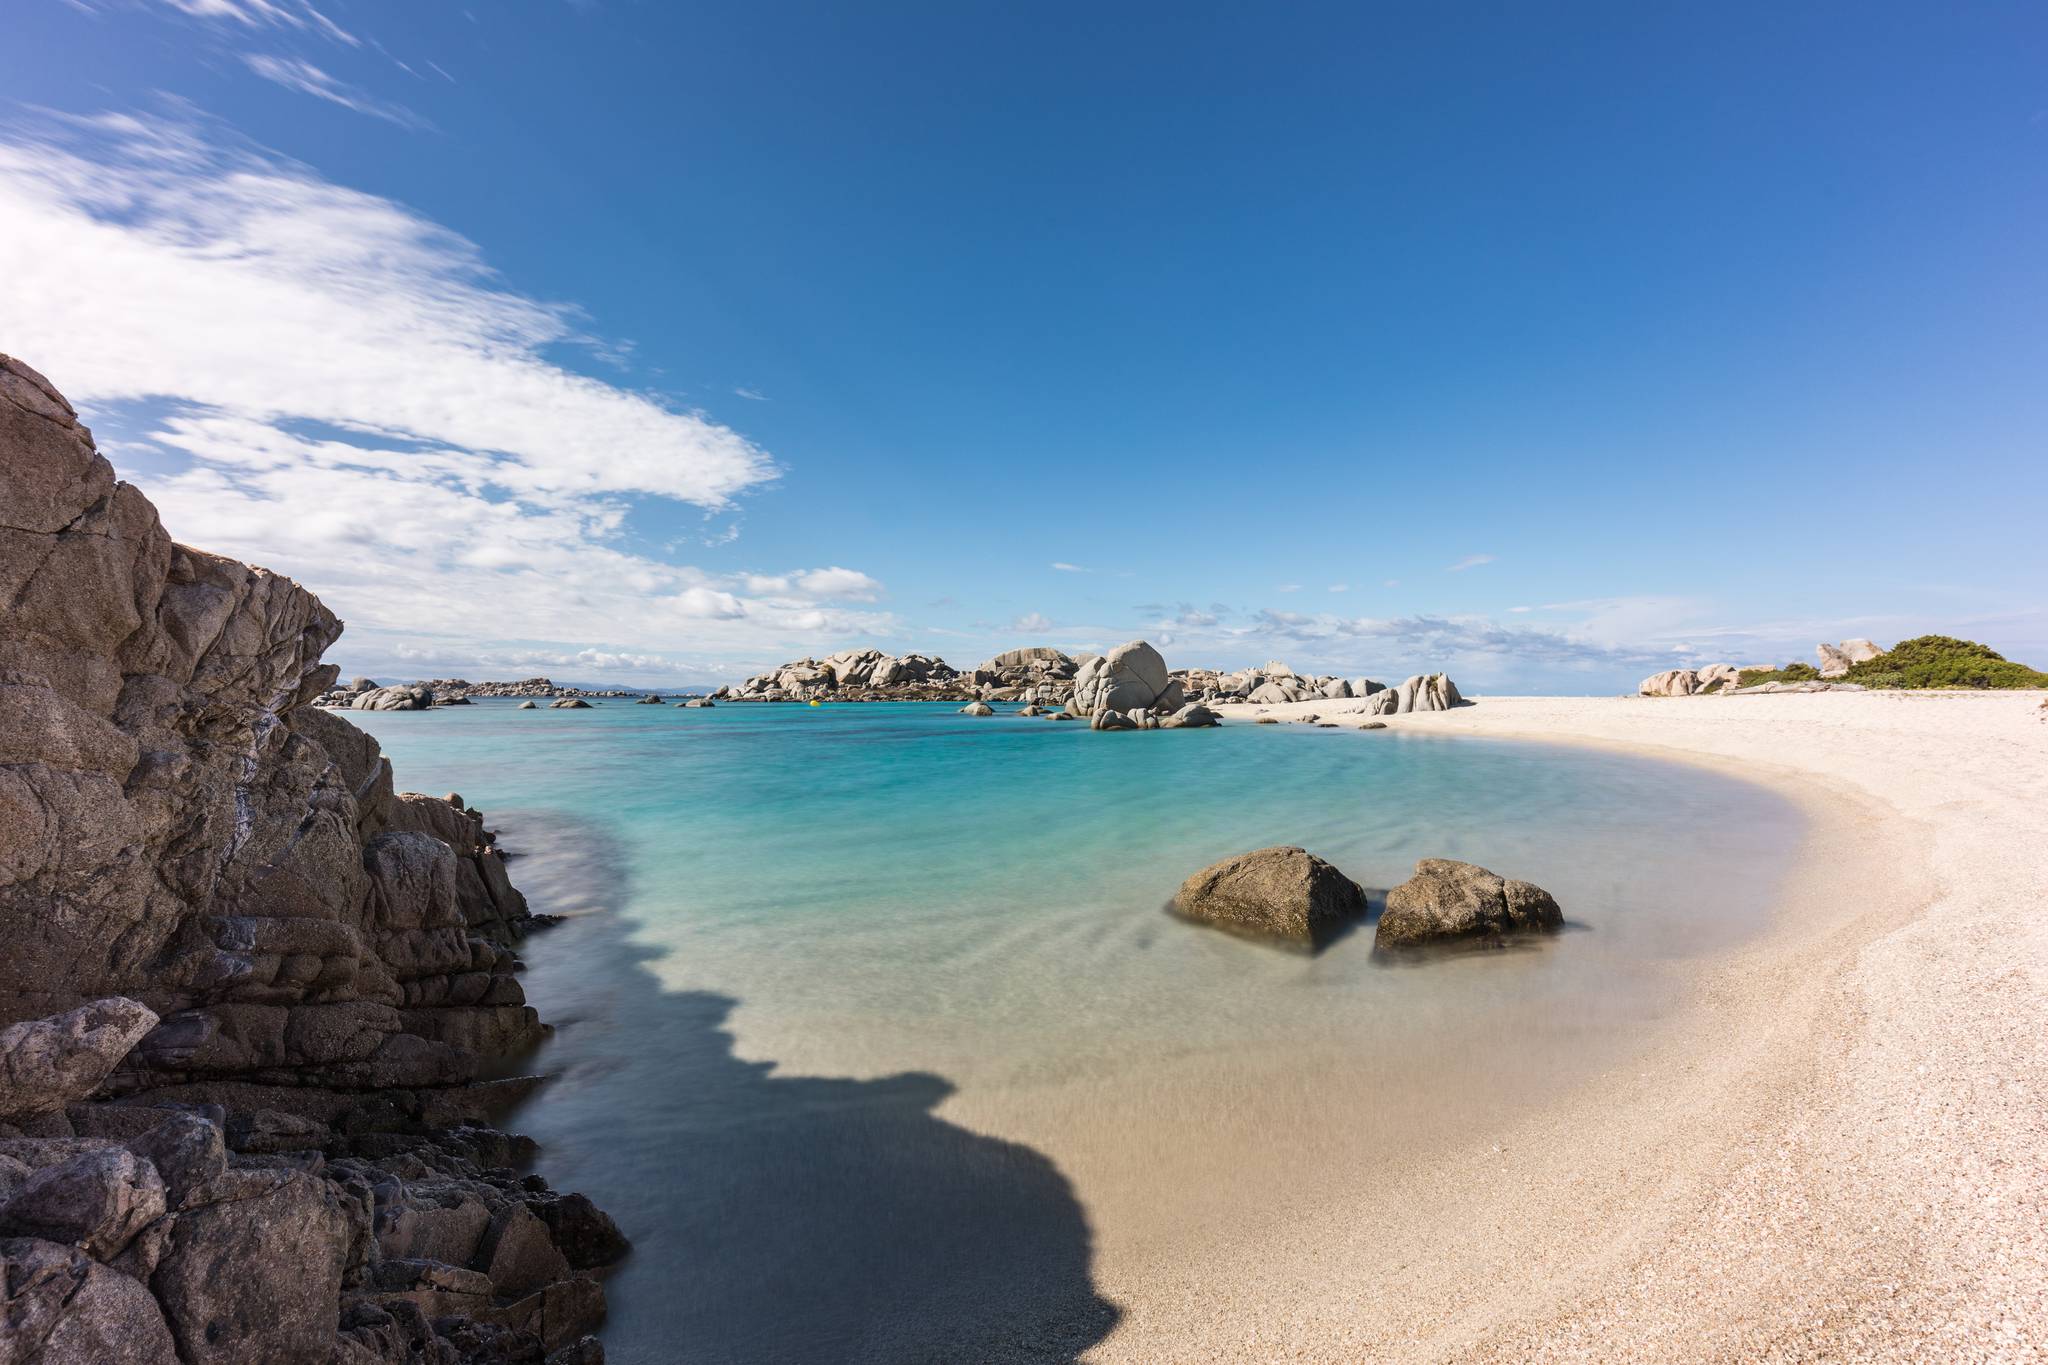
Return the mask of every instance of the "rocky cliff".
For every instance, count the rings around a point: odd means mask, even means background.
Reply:
[[[588,1273],[624,1250],[608,1218],[511,1170],[525,1145],[481,1124],[522,1082],[478,1083],[488,1063],[531,1047],[544,1031],[516,981],[513,945],[533,922],[480,815],[459,800],[395,792],[391,768],[370,736],[308,703],[336,682],[321,656],[342,625],[311,593],[273,573],[174,544],[141,492],[119,481],[62,395],[30,367],[0,355],[0,964],[0,1025],[62,1016],[0,1034],[0,1261],[0,1357],[25,1360],[537,1360],[550,1351],[600,1358],[577,1337],[602,1314],[602,1292]]]

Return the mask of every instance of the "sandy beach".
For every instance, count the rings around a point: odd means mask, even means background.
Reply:
[[[1500,1137],[1472,1147],[1407,1154],[1370,1199],[1256,1231],[1213,1254],[1140,1269],[1106,1255],[1102,1289],[1127,1315],[1090,1359],[1642,1359],[2038,1359],[2048,1343],[2048,921],[2048,714],[2038,693],[1985,695],[1842,694],[1683,699],[1486,697],[1456,711],[1388,717],[1391,729],[1615,747],[1737,774],[1793,796],[1812,817],[1808,840],[1766,933],[1699,970],[1683,1003],[1638,1063],[1604,1074]],[[1231,723],[1309,715],[1356,725],[1358,702],[1225,707]],[[1378,735],[1331,735],[1369,745]]]

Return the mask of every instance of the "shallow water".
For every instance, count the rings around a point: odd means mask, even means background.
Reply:
[[[1192,1241],[1245,1238],[1324,1199],[1371,1197],[1377,1162],[1450,1135],[1470,1137],[1630,1053],[1670,1003],[1680,965],[1759,928],[1801,832],[1794,809],[1770,793],[1700,771],[1590,750],[1296,726],[1111,734],[1011,715],[974,720],[941,705],[652,707],[614,701],[585,712],[520,711],[511,703],[353,717],[379,735],[406,789],[459,791],[498,827],[533,907],[579,917],[528,944],[528,995],[559,1031],[538,1062],[559,1077],[515,1122],[543,1143],[548,1176],[612,1209],[638,1248],[613,1281],[612,1360],[1067,1359],[1108,1332],[1119,1312],[1100,1286],[1139,1283]],[[1182,877],[1221,856],[1277,842],[1308,846],[1378,893],[1427,855],[1465,858],[1551,889],[1574,928],[1541,946],[1397,965],[1374,960],[1369,925],[1311,959],[1174,921],[1163,909]]]

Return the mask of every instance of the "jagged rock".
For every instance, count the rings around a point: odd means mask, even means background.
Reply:
[[[0,1236],[30,1237],[79,1246],[103,1263],[117,1257],[141,1230],[167,1212],[165,1185],[153,1166],[121,1146],[88,1149],[67,1160],[34,1171],[0,1209]]]
[[[511,946],[533,921],[480,817],[459,799],[399,794],[375,739],[313,701],[383,691],[441,697],[551,695],[528,684],[332,688],[338,671],[319,661],[340,625],[315,597],[277,575],[173,544],[146,498],[116,479],[67,404],[31,368],[0,356],[0,747],[0,1026],[0,1146],[0,1222],[38,1235],[0,1243],[0,1360],[297,1361],[407,1360],[438,1365],[542,1359],[539,1334],[491,1316],[532,1298],[559,1308],[539,1323],[567,1343],[602,1315],[602,1290],[548,1255],[546,1216],[512,1217],[504,1288],[471,1268],[479,1317],[440,1321],[343,1305],[343,1294],[374,1294],[379,1258],[372,1211],[422,1206],[459,1184],[487,1211],[474,1248],[500,1212],[542,1196],[500,1170],[530,1156],[531,1144],[467,1124],[532,1080],[477,1081],[485,1060],[532,1044],[540,1027],[519,988]],[[579,1287],[530,1284],[559,1269]]]
[[[169,1365],[180,1360],[170,1331],[148,1288],[138,1278],[95,1262],[83,1250],[43,1240],[18,1238],[0,1241],[0,1360],[19,1365]]]
[[[25,1021],[0,1031],[0,1121],[15,1122],[33,1115],[56,1111],[92,1093],[130,1051],[158,1022],[158,1015],[135,1000],[115,997],[94,1001],[53,1018]]]
[[[1738,684],[1741,670],[1735,665],[1723,663],[1703,666],[1695,672],[1695,694],[1728,691]]]
[[[1822,642],[1815,647],[1822,679],[1837,678],[1847,674],[1853,664],[1881,657],[1886,651],[1869,639],[1853,638],[1841,642],[1839,646]]]
[[[574,1270],[589,1270],[616,1263],[631,1247],[612,1218],[584,1195],[547,1193],[528,1199],[527,1206],[548,1228],[552,1240]]]
[[[1423,859],[1417,862],[1415,876],[1390,891],[1376,932],[1375,947],[1401,948],[1448,940],[1499,940],[1508,935],[1555,931],[1563,926],[1562,911],[1548,892],[1528,882],[1503,878],[1477,865],[1446,859]]]
[[[333,1335],[343,1273],[349,1258],[350,1228],[334,1186],[323,1178],[292,1170],[240,1170],[216,1181],[215,1200],[176,1216],[169,1245],[150,1282],[180,1347],[179,1358],[197,1365],[263,1365],[267,1362],[323,1359]]]
[[[1236,933],[1313,949],[1321,946],[1366,911],[1365,896],[1357,885],[1332,865],[1298,847],[1276,846],[1241,854],[1212,865],[1186,879],[1175,896],[1175,908],[1186,917]]]
[[[1460,705],[1463,701],[1455,685],[1445,673],[1429,675],[1418,675],[1405,680],[1398,690],[1398,702],[1393,712],[1400,714],[1421,711],[1444,711]]]

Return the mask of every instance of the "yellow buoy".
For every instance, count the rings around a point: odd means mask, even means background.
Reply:
[[[818,707],[822,705],[822,701],[815,699],[811,699],[808,704],[812,707]]]

